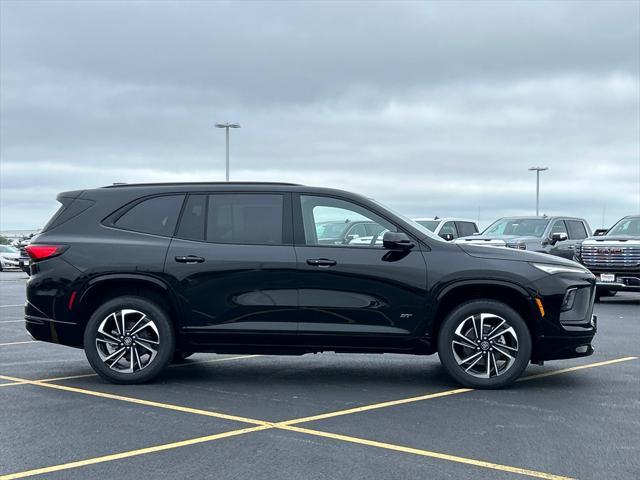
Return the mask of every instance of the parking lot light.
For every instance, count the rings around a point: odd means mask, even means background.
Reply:
[[[215,126],[217,128],[225,128],[226,150],[226,181],[228,182],[230,178],[230,174],[229,151],[229,128],[240,128],[240,124],[234,123],[224,122],[226,123],[216,123]]]
[[[541,167],[537,166],[539,167],[532,167],[527,170],[532,171],[536,171],[536,216],[539,216],[539,188],[540,172],[548,170],[548,167]]]

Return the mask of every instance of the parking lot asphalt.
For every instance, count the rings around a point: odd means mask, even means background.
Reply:
[[[81,350],[33,341],[27,334],[22,320],[25,274],[1,272],[0,281],[0,479],[31,477],[59,479],[89,478],[342,479],[408,479],[489,479],[528,478],[640,479],[640,295],[620,294],[596,305],[600,328],[595,343],[596,352],[592,357],[529,366],[522,380],[507,390],[480,391],[461,388],[445,375],[436,356],[318,354],[297,357],[197,354],[182,364],[174,365],[161,380],[148,385],[126,386],[109,384],[94,375]]]

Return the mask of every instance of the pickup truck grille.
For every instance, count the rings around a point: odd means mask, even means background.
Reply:
[[[583,263],[589,268],[602,269],[613,269],[632,270],[640,268],[640,246],[606,246],[582,245],[580,250]]]

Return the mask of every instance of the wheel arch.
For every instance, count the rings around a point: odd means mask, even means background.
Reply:
[[[539,314],[535,309],[532,296],[526,289],[519,285],[506,281],[493,280],[489,281],[480,279],[457,282],[442,289],[436,297],[437,303],[430,328],[431,337],[436,341],[441,325],[448,314],[459,305],[472,300],[493,300],[503,303],[513,309],[523,318],[529,329],[533,339],[536,333],[536,324]]]
[[[77,302],[74,309],[74,314],[83,330],[93,312],[102,304],[110,299],[127,295],[133,295],[143,297],[155,302],[162,306],[168,313],[170,320],[177,332],[180,315],[180,308],[177,298],[171,288],[162,280],[152,276],[143,274],[106,274],[91,279],[79,293]]]

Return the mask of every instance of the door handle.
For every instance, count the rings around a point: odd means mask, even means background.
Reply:
[[[202,263],[206,260],[202,257],[201,257],[193,255],[189,255],[185,256],[176,256],[175,259],[176,262],[181,263],[191,264],[198,263]]]
[[[318,259],[307,259],[306,262],[308,265],[315,266],[322,268],[327,268],[331,266],[334,266],[338,263],[334,260],[324,258],[320,258]]]

